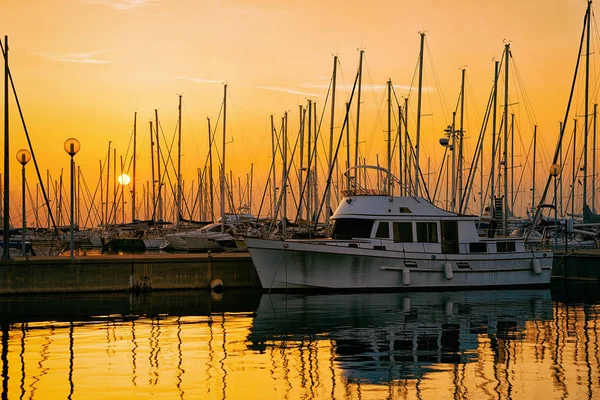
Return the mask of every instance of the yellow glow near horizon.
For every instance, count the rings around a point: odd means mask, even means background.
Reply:
[[[83,145],[75,160],[88,185],[99,181],[98,161],[106,163],[108,147],[124,158],[125,172],[131,173],[133,114],[137,112],[137,162],[136,181],[141,189],[151,178],[150,123],[158,112],[162,160],[168,160],[165,186],[174,184],[177,142],[178,94],[182,95],[181,176],[188,196],[207,166],[208,138],[207,116],[215,137],[213,152],[216,181],[222,140],[223,83],[228,83],[226,172],[233,176],[232,188],[253,170],[253,205],[259,205],[271,163],[271,114],[279,133],[283,113],[288,112],[290,147],[299,133],[299,106],[316,101],[320,128],[318,174],[324,175],[329,144],[331,97],[327,95],[332,71],[332,54],[339,55],[334,130],[334,145],[339,136],[358,65],[358,48],[365,48],[365,57],[360,121],[359,158],[369,164],[386,164],[387,105],[385,82],[391,78],[398,101],[408,98],[408,130],[415,141],[416,97],[415,65],[419,54],[419,32],[426,31],[421,131],[420,162],[425,181],[434,187],[444,150],[437,142],[450,122],[460,88],[460,68],[466,67],[465,164],[471,161],[492,84],[494,60],[501,60],[505,40],[510,41],[515,69],[511,70],[509,113],[515,113],[515,181],[524,174],[518,193],[527,193],[531,183],[531,155],[527,161],[534,123],[538,129],[538,188],[547,174],[569,94],[586,5],[585,1],[557,1],[550,6],[543,0],[492,2],[473,0],[372,2],[367,7],[360,1],[300,3],[272,0],[212,2],[189,0],[91,1],[58,0],[41,2],[4,1],[0,23],[9,39],[9,63],[39,168],[54,180],[69,165],[56,138],[77,137]],[[10,109],[11,153],[27,144],[15,102],[11,93]],[[355,92],[350,117],[350,153],[354,154],[357,114]],[[528,195],[518,195],[516,209],[523,210],[531,201]],[[339,164],[345,170],[345,138],[340,147]],[[18,168],[10,170],[11,186],[19,183]],[[571,117],[584,115],[581,104],[571,109]],[[29,182],[35,182],[35,171],[28,167]],[[526,91],[519,92],[518,83],[524,83]],[[176,191],[164,189],[165,197]],[[501,92],[497,103],[504,104]],[[282,163],[278,155],[278,174]],[[395,115],[391,131],[396,129]],[[489,162],[489,150],[483,160]]]

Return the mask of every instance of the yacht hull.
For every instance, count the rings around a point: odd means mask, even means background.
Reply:
[[[251,238],[246,238],[247,245],[264,290],[391,290],[477,288],[528,286],[549,286],[552,264],[552,253],[548,251],[474,254],[454,254],[381,250],[367,248],[349,247],[348,243],[337,244],[315,241],[287,241]]]
[[[187,251],[192,252],[196,252],[217,251],[224,251],[224,248],[217,242],[207,237],[195,236],[186,236],[185,240]]]
[[[143,240],[146,250],[158,250],[163,246],[166,244],[166,239],[162,238],[145,238]]]

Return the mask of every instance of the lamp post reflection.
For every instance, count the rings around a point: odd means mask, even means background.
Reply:
[[[26,252],[26,199],[25,195],[26,181],[25,166],[31,160],[31,155],[29,151],[25,149],[22,149],[17,152],[16,156],[17,160],[21,163],[22,167],[22,256],[25,256]]]
[[[78,140],[74,138],[68,138],[64,143],[64,148],[67,153],[71,157],[70,166],[70,259],[74,259],[74,157],[80,149],[80,144]]]

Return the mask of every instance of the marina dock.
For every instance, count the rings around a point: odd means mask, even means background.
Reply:
[[[221,279],[224,288],[253,288],[260,289],[261,285],[250,257],[248,253],[228,253],[208,254],[179,254],[157,255],[152,254],[126,255],[78,256],[72,260],[68,257],[19,257],[12,260],[3,260],[0,264],[0,294],[105,292],[198,289],[209,289],[212,280]]]
[[[553,262],[552,280],[581,280],[600,281],[600,249],[574,249],[572,250],[555,250]]]

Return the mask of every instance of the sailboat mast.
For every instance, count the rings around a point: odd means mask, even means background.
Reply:
[[[122,177],[121,179],[123,180],[121,183],[121,203],[122,219],[122,223],[125,224],[125,205],[124,192],[125,182]],[[123,158],[124,157],[120,156],[121,172],[121,176],[123,176],[124,172],[124,165]]]
[[[283,124],[282,142],[283,152],[282,156],[283,162],[283,170],[281,186],[282,194],[282,225],[283,229],[282,232],[285,236],[286,231],[287,209],[287,182],[288,178],[287,163],[287,139],[287,122],[288,114],[286,110],[283,117],[282,126]]]
[[[560,207],[560,216],[564,216],[563,201],[563,178],[561,174],[559,178],[560,183],[559,190],[560,194],[559,195],[560,203],[559,201]],[[563,147],[561,144],[560,148],[559,155],[560,164],[558,165],[564,166],[566,160],[563,159]],[[564,133],[563,122],[559,122],[559,136],[562,132],[564,136]],[[562,172],[562,168],[561,166],[561,170]]]
[[[311,163],[313,165],[312,182],[313,188],[312,192],[313,200],[312,202],[313,206],[313,213],[315,217],[316,222],[318,218],[318,211],[317,207],[319,202],[318,201],[318,179],[317,175],[318,157],[318,152],[317,139],[318,135],[317,130],[317,123],[318,119],[317,112],[317,103],[315,100],[313,103],[314,115],[313,119],[314,127],[314,137],[312,157],[313,159]]]
[[[388,79],[387,84],[387,106],[388,104],[387,110],[388,114],[387,123],[387,172],[388,170],[387,177],[387,194],[390,195],[392,194],[391,169],[392,156],[391,147],[391,79]]]
[[[404,171],[404,186],[403,195],[408,197],[409,193],[409,186],[411,186],[412,182],[410,178],[409,157],[408,155],[410,146],[411,146],[408,130],[408,97],[404,97],[404,116],[403,120],[404,126],[404,138],[405,136],[404,145],[404,159],[402,167]]]
[[[198,204],[198,220],[204,220],[204,204],[205,200],[202,189],[203,189],[204,183],[203,179],[204,175],[205,169],[197,168],[198,187],[196,194],[196,201],[194,202]],[[196,215],[195,214],[195,207],[192,207],[192,216]],[[193,194],[193,189],[192,192]],[[194,217],[190,218],[191,219]]]
[[[225,174],[226,147],[226,114],[227,108],[226,104],[227,98],[227,84],[224,85],[223,110],[223,129],[222,152],[221,179],[220,196],[221,218],[221,231],[223,234],[225,227],[226,220],[225,211],[225,182],[226,178]]]
[[[592,202],[591,200],[592,206],[592,212],[596,212],[595,204],[596,188],[596,153],[597,131],[597,104],[594,104],[593,119],[593,138],[592,161]]]
[[[305,193],[306,197],[306,204],[307,220],[312,222],[312,196],[311,198],[312,180],[311,168],[312,166],[311,162],[312,148],[312,117],[313,113],[312,100],[308,99],[308,129],[307,134],[308,138],[307,143],[307,168],[306,187],[307,189]]]
[[[103,192],[103,171],[102,160],[99,160],[99,176],[100,198],[100,225],[104,225],[104,210],[103,201],[104,197]],[[49,171],[47,171],[47,186],[50,191]],[[47,222],[49,226],[50,223],[49,216],[48,214],[48,218]]]
[[[3,244],[4,242],[2,259],[9,260],[10,258],[9,247],[8,245],[10,236],[9,232],[10,228],[9,209],[10,205],[9,186],[9,108],[9,73],[8,52],[9,48],[8,43],[8,37],[6,34],[5,39],[5,50],[4,54],[5,64],[4,113],[4,177],[3,200]]]
[[[182,195],[181,180],[181,134],[182,128],[181,124],[182,120],[181,116],[182,110],[182,95],[179,95],[178,114],[178,148],[177,171],[177,201],[176,207],[177,213],[175,221],[176,228],[179,225],[181,216],[181,199]]]
[[[150,130],[151,156],[152,183],[152,220],[156,220],[156,190],[155,183],[156,185],[155,173],[154,150],[154,138],[153,123],[152,119],[149,123]]]
[[[588,17],[588,22],[586,28],[587,31],[586,36],[586,57],[585,80],[585,94],[584,117],[584,141],[583,158],[584,156],[583,165],[583,208],[587,207],[587,182],[588,160],[587,156],[588,150],[588,130],[589,96],[589,67],[590,45],[591,7],[592,1],[589,0],[587,13]]]
[[[272,164],[273,162],[272,169],[273,172],[272,177],[272,193],[273,191],[272,198],[272,217],[275,221],[277,212],[276,201],[277,196],[276,175],[276,163],[275,158],[276,154],[275,141],[276,132],[274,126],[274,116],[272,115],[270,116],[271,130],[271,136],[272,158]]]
[[[299,108],[299,123],[300,127],[299,132],[299,150],[300,166],[298,174],[298,180],[299,188],[298,193],[302,194],[303,186],[303,179],[304,157],[304,122],[305,114],[303,106],[300,103]],[[298,218],[301,219],[303,214],[302,196],[300,195],[299,199],[298,214]]]
[[[335,55],[334,60],[332,80],[332,96],[331,105],[330,128],[329,148],[328,161],[328,170],[331,170],[333,163],[332,154],[333,156],[333,140],[334,134],[335,112],[336,81],[337,73],[337,55]],[[326,215],[325,219],[328,224],[331,213],[331,188],[328,186],[326,196],[327,197],[326,204]]]
[[[537,125],[534,125],[533,140],[533,161],[532,182],[532,201],[531,206],[533,211],[535,208],[535,193],[536,185],[535,187],[536,179],[536,169],[537,147]]]
[[[136,221],[136,169],[137,155],[136,151],[137,145],[137,112],[135,112],[134,115],[133,143],[133,167],[132,198],[131,202],[132,202],[131,206],[132,214],[132,222]]]
[[[157,173],[158,185],[157,194],[158,220],[163,220],[163,214],[162,191],[161,163],[160,142],[158,112],[155,108],[155,126],[156,138],[157,160]]]
[[[418,91],[417,108],[416,134],[415,155],[415,196],[419,196],[419,166],[420,144],[421,116],[422,92],[423,68],[423,58],[425,33],[420,31],[420,43],[419,66]]]
[[[398,177],[400,186],[399,187],[399,194],[402,195],[402,186],[403,182],[402,165],[403,161],[402,152],[402,121],[403,117],[402,108],[398,103],[397,110],[398,108],[398,124],[397,128],[398,146],[398,158],[399,156],[398,163],[399,173]]]
[[[515,114],[511,112],[511,123],[510,134],[511,138],[510,165],[510,178],[511,176],[510,183],[511,183],[510,188],[510,196],[506,201],[510,200],[510,210],[514,210],[515,195],[514,186],[514,120]]]
[[[456,177],[457,173],[456,164],[457,142],[455,126],[456,115],[456,111],[453,111],[452,116],[452,123],[451,127],[452,137],[452,157],[451,162],[452,160],[451,171],[451,209],[454,213],[456,210]]]
[[[114,154],[113,161],[113,204],[111,214],[111,215],[115,214],[113,219],[115,226],[117,223],[117,212],[118,208],[117,199],[117,177],[116,172],[117,164],[116,149],[117,148],[113,149],[113,156]]]
[[[459,132],[458,155],[458,188],[459,210],[463,211],[463,149],[464,127],[464,108],[465,86],[465,74],[466,70],[463,68],[461,71],[461,94],[460,96],[461,100],[460,105],[461,111]]]
[[[106,199],[105,203],[106,207],[106,214],[105,212],[106,220],[106,224],[110,224],[109,203],[109,189],[110,171],[111,149],[111,141],[109,141],[108,153],[107,160],[107,165],[106,186]]]
[[[575,202],[576,180],[577,173],[576,164],[576,142],[577,134],[576,136],[577,128],[577,119],[574,119],[573,140],[573,145],[572,168],[572,185],[571,210],[572,218],[574,218],[575,212],[575,205],[574,207]]]
[[[504,172],[503,176],[504,190],[503,215],[503,234],[506,235],[507,231],[508,201],[510,197],[508,191],[508,160],[507,156],[508,150],[508,112],[509,92],[508,94],[509,86],[509,67],[510,47],[510,43],[505,43],[505,55],[504,59],[505,63],[504,98],[504,119],[503,126],[504,130],[503,145],[503,161],[504,163],[503,168]]]
[[[76,219],[75,223],[78,228],[80,226],[81,214],[80,206],[81,194],[80,180],[81,178],[81,168],[78,164],[77,169],[76,192],[75,211]]]
[[[35,214],[36,222],[36,228],[40,229],[39,212],[39,183],[37,183],[36,186]]]
[[[346,140],[346,169],[350,169],[350,134],[349,125],[351,124],[346,124],[346,136],[345,134]],[[351,177],[349,172],[346,177],[347,184],[346,185],[346,190],[350,191],[351,187]],[[346,114],[345,119],[347,120],[349,116],[350,110],[350,106],[349,102],[346,102],[345,105]]]
[[[358,167],[359,161],[358,157],[359,151],[358,152],[359,143],[359,139],[360,117],[361,95],[362,89],[362,70],[364,51],[362,48],[360,51],[359,61],[358,82],[357,105],[356,129],[355,142],[355,150],[354,165]],[[355,185],[357,184],[358,178],[358,173],[355,179]]]
[[[495,218],[495,169],[496,155],[495,151],[496,147],[496,140],[497,118],[497,92],[498,80],[499,62],[495,61],[494,83],[493,94],[493,102],[492,125],[491,157],[491,168],[490,172],[491,188],[491,192],[490,196],[491,202],[490,214],[493,219]]]
[[[100,197],[101,221],[102,219],[102,215],[103,211],[102,202],[103,197],[102,190],[103,185],[102,176],[102,163],[100,159],[100,193]],[[46,186],[48,189],[48,195],[47,202],[51,201],[50,200],[51,191],[50,180],[50,174],[49,170],[47,170],[46,179]],[[47,215],[47,228],[50,229],[51,221],[51,216],[50,218],[51,209],[49,205],[46,209]]]
[[[210,211],[210,215],[211,221],[215,221],[214,214],[214,200],[213,183],[214,185],[213,178],[213,170],[212,147],[212,138],[210,118],[207,116],[208,132],[209,156],[209,187]]]

